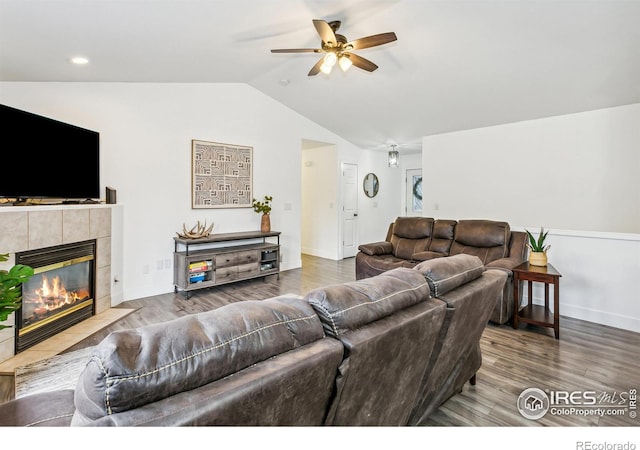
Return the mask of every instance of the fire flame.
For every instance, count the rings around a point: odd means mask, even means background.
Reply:
[[[70,305],[89,296],[88,290],[82,289],[75,291],[67,291],[59,277],[57,275],[50,284],[47,276],[43,274],[41,287],[34,290],[35,297],[30,298],[29,303],[37,303],[41,304],[34,311],[39,314],[58,309],[66,305]]]

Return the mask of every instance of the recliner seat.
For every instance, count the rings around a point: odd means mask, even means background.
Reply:
[[[423,275],[413,269],[397,268],[373,278],[316,289],[307,294],[305,298],[314,308],[320,317],[327,333],[344,345],[344,356],[336,380],[336,391],[325,424],[340,426],[398,426],[407,424],[434,346],[441,331],[446,309],[444,302],[430,298],[428,284]]]

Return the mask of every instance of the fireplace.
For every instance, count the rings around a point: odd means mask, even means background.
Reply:
[[[16,263],[31,266],[34,270],[34,276],[27,282],[22,285],[22,306],[16,314],[16,323],[15,350],[16,354],[92,316],[95,312],[95,272],[96,240],[75,243],[16,253]]]

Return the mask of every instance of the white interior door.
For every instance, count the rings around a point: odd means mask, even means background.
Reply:
[[[343,258],[353,257],[356,255],[358,244],[358,178],[358,165],[350,163],[342,163],[342,191],[343,203],[342,226],[342,238],[343,236],[342,250]]]
[[[422,216],[423,203],[422,184],[422,169],[407,169],[406,174],[406,201],[405,206],[406,216]]]

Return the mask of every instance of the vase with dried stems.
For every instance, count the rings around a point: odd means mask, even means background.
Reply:
[[[271,203],[273,198],[272,196],[265,195],[262,202],[254,198],[252,200],[252,206],[255,212],[262,214],[261,221],[261,233],[267,233],[271,231],[270,217],[270,213],[272,209]]]

